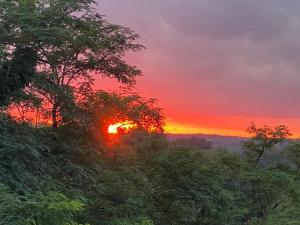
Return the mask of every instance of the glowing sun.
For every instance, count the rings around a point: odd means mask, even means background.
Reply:
[[[130,122],[127,121],[123,123],[118,123],[109,125],[108,128],[108,133],[111,134],[118,134],[118,129],[121,128],[124,130],[128,130],[134,127],[134,125]]]
[[[113,124],[109,125],[108,129],[108,133],[111,134],[117,134],[118,132],[118,128],[122,126],[122,124],[120,123],[116,123],[118,124]]]

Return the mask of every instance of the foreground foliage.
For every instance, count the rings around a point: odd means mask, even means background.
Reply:
[[[206,151],[170,144],[163,135],[136,131],[126,135],[118,146],[107,148],[92,142],[82,134],[81,139],[66,138],[67,128],[54,132],[48,128],[31,128],[25,125],[18,124],[6,118],[2,120],[0,131],[0,184],[0,224],[93,224],[143,225],[160,224],[166,225],[175,224],[233,225],[244,224],[299,224],[300,216],[298,212],[300,192],[299,180],[295,172],[297,168],[291,161],[284,164],[270,164],[261,168],[236,155],[223,151]],[[113,149],[120,154],[108,155]]]

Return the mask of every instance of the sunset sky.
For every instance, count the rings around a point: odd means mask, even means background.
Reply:
[[[300,84],[300,0],[103,0],[99,1],[99,13],[106,15],[109,21],[118,24],[129,27],[141,35],[139,42],[144,45],[147,49],[133,56],[128,56],[130,62],[142,69],[144,76],[137,80],[136,90],[143,96],[158,98],[160,106],[164,109],[168,119],[167,131],[175,133],[213,133],[231,135],[245,135],[244,131],[252,120],[260,125],[265,123],[271,125],[282,124],[287,125],[295,136],[300,136],[300,106],[299,102]],[[112,88],[118,85],[114,82],[97,78],[97,88]]]

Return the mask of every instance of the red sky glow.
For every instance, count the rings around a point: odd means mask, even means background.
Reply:
[[[130,63],[138,66],[143,72],[144,76],[137,79],[136,91],[143,96],[158,98],[160,107],[164,109],[168,119],[166,131],[173,133],[202,133],[245,136],[245,130],[252,120],[259,125],[267,124],[273,126],[281,124],[288,126],[295,137],[300,137],[300,105],[296,99],[300,94],[300,41],[300,1],[286,0],[253,0],[249,1],[233,0],[222,0],[216,1],[204,0],[99,0],[98,12],[105,15],[108,21],[131,28],[141,36],[139,42],[147,48],[141,52],[127,56]],[[119,86],[115,81],[100,78],[96,80],[96,88],[113,89]]]

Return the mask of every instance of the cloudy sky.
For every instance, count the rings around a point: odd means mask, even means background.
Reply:
[[[100,13],[106,15],[108,20],[114,23],[129,27],[141,35],[139,42],[148,48],[130,58],[130,62],[138,66],[143,70],[144,76],[138,80],[137,89],[142,95],[158,98],[168,117],[169,124],[168,129],[173,132],[202,132],[206,133],[239,134],[253,121],[259,124],[265,123],[270,125],[283,124],[288,125],[295,134],[300,135],[300,105],[299,101],[300,87],[300,0],[98,0]],[[98,84],[100,88],[102,84],[100,80]]]

